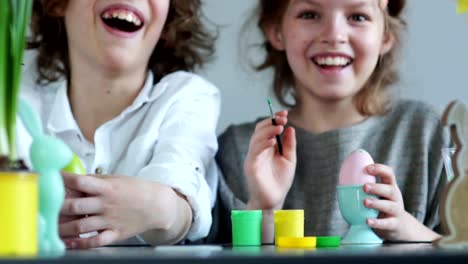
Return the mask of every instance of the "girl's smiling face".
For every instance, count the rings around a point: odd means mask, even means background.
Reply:
[[[298,98],[309,97],[319,101],[332,102],[353,98],[366,83],[371,75],[378,61],[379,56],[389,51],[393,45],[393,38],[388,34],[384,34],[384,21],[383,6],[386,1],[382,0],[290,0],[288,5],[279,24],[267,26],[266,31],[268,39],[274,48],[285,51],[286,56],[294,76],[295,89]]]
[[[101,67],[112,73],[119,73],[123,71],[145,70],[149,59],[160,37],[166,21],[169,9],[169,0],[70,0],[64,12],[71,65],[82,64]]]

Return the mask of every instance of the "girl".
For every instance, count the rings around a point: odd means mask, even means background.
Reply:
[[[380,211],[378,219],[368,219],[367,223],[384,240],[418,240],[431,241],[438,238],[439,219],[438,214],[439,196],[445,181],[440,150],[448,141],[435,111],[420,102],[392,100],[388,90],[397,80],[394,63],[400,42],[400,33],[405,24],[401,17],[405,4],[405,0],[260,0],[258,8],[258,24],[266,40],[264,46],[267,55],[258,70],[274,68],[273,88],[280,102],[290,107],[290,111],[283,111],[276,114],[277,127],[272,125],[271,119],[230,127],[219,137],[220,147],[217,160],[224,176],[221,180],[220,189],[222,205],[228,209],[261,209],[264,213],[264,242],[273,242],[272,213],[275,209],[305,209],[305,235],[344,235],[348,227],[339,210],[336,195],[340,165],[349,153],[360,148],[367,150],[377,163],[366,167],[369,174],[379,177],[378,183],[364,185],[364,191],[382,199],[365,199],[364,206]],[[277,150],[275,136],[283,133],[283,156]],[[294,99],[292,103],[286,99],[289,94]]]
[[[89,248],[102,246],[134,237],[138,243],[173,244],[185,238],[196,240],[205,236],[211,225],[211,205],[213,199],[207,181],[215,181],[216,174],[209,174],[217,147],[215,130],[219,113],[219,94],[215,87],[195,74],[187,72],[202,66],[213,50],[213,36],[201,25],[200,0],[155,0],[133,1],[111,0],[35,0],[31,33],[31,43],[36,49],[29,54],[30,60],[26,62],[21,96],[37,109],[47,132],[65,141],[84,163],[88,175],[64,174],[64,180],[68,193],[61,212],[60,233],[68,248]],[[98,235],[85,238],[78,235],[96,230]],[[26,151],[28,146],[24,137],[20,141]]]

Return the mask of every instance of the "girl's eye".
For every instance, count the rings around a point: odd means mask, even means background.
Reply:
[[[319,18],[319,14],[317,12],[311,11],[307,11],[300,13],[298,16],[298,18],[304,19],[308,19],[315,20]]]
[[[352,21],[359,22],[364,22],[369,20],[368,16],[361,14],[354,14],[353,15],[352,14],[350,18]]]

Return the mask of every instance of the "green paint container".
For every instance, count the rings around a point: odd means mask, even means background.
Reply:
[[[262,239],[262,210],[232,210],[231,212],[232,230],[233,246],[257,246],[261,245]]]

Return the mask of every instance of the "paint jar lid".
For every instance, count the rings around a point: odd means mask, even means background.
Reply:
[[[315,248],[316,246],[316,237],[279,237],[277,240],[277,246],[283,248]]]
[[[319,236],[321,237],[317,237],[317,247],[339,247],[341,243],[341,237],[339,236]]]
[[[304,218],[304,210],[300,209],[302,210],[276,210],[274,211],[274,215],[275,219],[279,219],[286,218],[290,219],[293,218]]]
[[[262,210],[232,210],[231,213],[231,219],[236,220],[255,220],[262,219]]]

